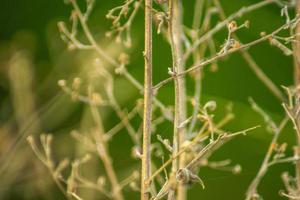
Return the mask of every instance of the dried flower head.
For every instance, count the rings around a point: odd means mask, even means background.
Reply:
[[[119,55],[119,58],[118,59],[121,64],[125,65],[129,64],[129,55],[123,52]]]
[[[228,25],[228,30],[232,32],[236,30],[237,29],[237,25],[236,21],[231,21]]]

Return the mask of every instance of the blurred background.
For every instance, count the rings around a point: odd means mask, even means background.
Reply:
[[[71,82],[75,76],[85,81],[90,80],[97,86],[102,84],[100,80],[87,78],[93,74],[92,60],[95,56],[93,52],[68,49],[66,44],[61,40],[57,25],[58,20],[68,21],[72,7],[61,0],[42,1],[38,0],[1,0],[0,13],[0,175],[0,199],[7,200],[64,199],[45,168],[36,158],[26,142],[26,136],[32,135],[36,137],[43,132],[54,134],[53,154],[54,160],[60,160],[66,157],[72,159],[83,154],[85,150],[82,145],[71,138],[70,132],[75,129],[83,130],[91,125],[91,118],[86,105],[80,102],[75,102],[61,90],[57,83],[61,78]],[[217,200],[224,199],[237,200],[244,199],[245,193],[251,181],[255,177],[272,137],[266,128],[262,117],[252,110],[247,98],[252,97],[278,124],[284,115],[281,103],[257,78],[239,54],[234,54],[218,62],[218,70],[213,72],[207,66],[203,81],[203,93],[202,104],[210,100],[217,101],[216,119],[224,115],[226,105],[232,102],[235,119],[225,126],[226,130],[235,131],[258,125],[262,126],[246,136],[237,137],[213,155],[213,159],[220,160],[229,158],[242,166],[242,173],[237,175],[227,172],[204,168],[200,172],[207,188],[203,191],[199,185],[192,186],[188,196],[190,200],[202,199]],[[130,57],[130,63],[126,69],[138,80],[143,83],[143,11],[139,11],[132,28],[133,46],[129,49],[105,37],[105,32],[111,28],[111,22],[105,18],[108,10],[121,4],[120,0],[111,1],[97,0],[89,22],[90,28],[98,42],[104,47],[105,51],[116,57],[122,52],[126,52]],[[274,82],[277,86],[289,86],[293,84],[293,58],[284,56],[281,51],[266,42],[253,47],[249,51],[262,69]],[[244,16],[238,22],[251,21],[250,29],[243,29],[237,33],[244,44],[253,40],[263,31],[270,32],[285,23],[285,19],[280,16],[280,9],[275,5],[269,5]],[[114,165],[120,177],[126,177],[134,168],[138,169],[140,163],[130,157],[132,144],[124,129],[114,139],[110,145],[110,151],[114,160]],[[294,164],[283,164],[272,167],[261,183],[258,191],[268,200],[282,199],[277,193],[284,187],[280,176],[282,172],[289,171],[293,174]],[[168,77],[167,68],[171,66],[171,58],[169,45],[162,36],[154,34],[154,84]],[[121,76],[114,75],[117,100],[121,107],[131,109],[141,97],[139,91]],[[259,2],[259,0],[220,0],[227,16],[244,6]],[[289,143],[287,153],[291,156],[295,138],[291,123],[280,136],[280,141]],[[101,112],[106,129],[112,127],[120,121],[111,109],[103,108]],[[173,105],[173,85],[169,84],[160,90],[158,98],[167,105]],[[184,1],[184,24],[191,27],[194,4],[194,0]],[[103,167],[96,157],[88,165],[88,177],[101,174]],[[159,130],[164,137],[170,137],[173,127],[169,124],[162,124]],[[216,35],[215,42],[217,47],[223,44],[228,32],[224,30]],[[126,199],[139,199],[139,194],[125,189]],[[187,94],[192,97],[194,85],[192,81],[187,80]],[[105,199],[94,192],[87,191],[87,199]],[[138,117],[133,122],[137,130],[142,119]]]

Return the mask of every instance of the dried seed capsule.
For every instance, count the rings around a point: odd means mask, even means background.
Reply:
[[[228,25],[228,29],[231,31],[233,31],[237,28],[237,24],[236,21],[231,21]]]

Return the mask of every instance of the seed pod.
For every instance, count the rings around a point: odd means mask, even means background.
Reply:
[[[198,176],[188,169],[184,168],[183,169],[179,169],[176,174],[176,180],[181,183],[188,185],[192,185],[194,183],[200,183],[203,189],[205,188],[203,181]]]
[[[237,29],[237,23],[235,21],[231,21],[228,25],[228,27],[229,31],[233,31]]]

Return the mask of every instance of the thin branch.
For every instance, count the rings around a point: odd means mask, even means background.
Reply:
[[[282,121],[279,126],[276,130],[274,134],[273,138],[270,144],[267,152],[258,173],[251,183],[247,191],[246,196],[246,200],[250,200],[254,197],[253,196],[257,195],[257,188],[268,169],[271,165],[269,164],[270,162],[271,157],[274,150],[274,146],[276,145],[277,141],[282,130],[285,126],[287,123],[289,118],[287,117],[285,117]]]
[[[243,7],[236,12],[232,14],[226,19],[221,22],[220,22],[212,29],[197,40],[193,44],[185,53],[184,55],[184,59],[187,59],[198,46],[209,39],[216,33],[226,26],[228,23],[237,18],[241,17],[246,14],[253,11],[270,4],[276,2],[276,0],[265,0],[258,3],[251,5],[247,7]]]
[[[285,101],[285,99],[282,93],[279,89],[272,81],[262,70],[258,65],[251,55],[246,49],[245,51],[241,51],[241,54],[242,56],[248,64],[248,65],[253,72],[254,72],[258,79],[262,81],[265,85],[274,95],[276,97],[281,101]],[[214,0],[214,3],[217,7],[219,11],[219,14],[222,20],[226,20],[226,16],[224,11],[219,1],[220,0]],[[233,35],[233,36],[236,41],[240,41],[240,40],[234,32]]]
[[[183,76],[184,76],[189,73],[201,68],[212,63],[225,57],[232,54],[246,49],[265,41],[277,34],[283,30],[294,24],[298,24],[299,20],[300,17],[298,15],[295,19],[291,20],[291,22],[287,24],[282,25],[282,26],[275,30],[271,33],[264,36],[258,39],[248,43],[240,46],[241,47],[231,49],[229,50],[225,53],[219,54],[213,57],[194,65],[189,68],[183,72],[181,73],[176,74],[176,77]],[[168,83],[174,79],[174,76],[166,79],[154,86],[154,89],[157,90]]]
[[[114,169],[112,163],[111,158],[107,150],[107,146],[103,133],[104,133],[103,128],[102,120],[98,110],[96,106],[92,105],[90,106],[92,115],[95,123],[97,127],[97,129],[94,136],[95,136],[96,145],[98,154],[102,161],[109,180],[110,180],[111,185],[112,189],[112,196],[117,200],[124,200],[123,195],[121,191],[119,190],[120,186]]]

